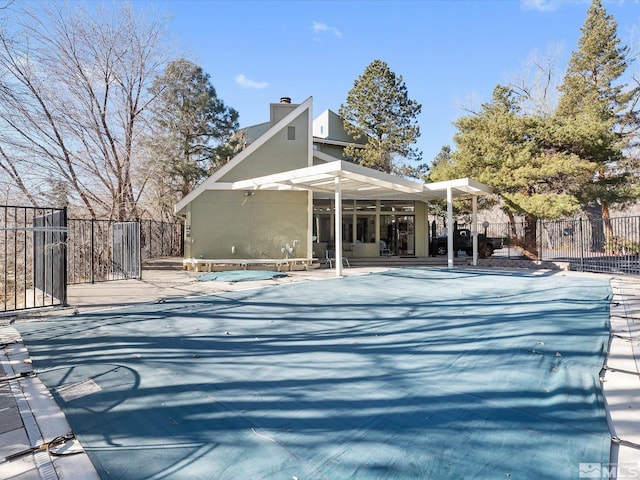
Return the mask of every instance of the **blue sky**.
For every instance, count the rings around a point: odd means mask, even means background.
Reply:
[[[356,79],[375,58],[385,61],[396,74],[403,77],[410,97],[422,104],[422,112],[418,120],[422,132],[417,146],[423,151],[423,160],[430,162],[444,144],[452,144],[455,131],[452,122],[464,114],[461,106],[476,106],[489,99],[496,83],[507,83],[521,75],[522,67],[533,54],[544,58],[550,49],[559,52],[556,64],[561,76],[570,54],[577,44],[590,2],[581,0],[412,0],[300,1],[158,0],[155,4],[159,14],[166,16],[175,54],[183,54],[202,66],[209,75],[219,97],[228,105],[239,111],[241,126],[268,121],[268,104],[288,95],[296,104],[313,95],[315,117],[327,108],[337,111]],[[640,0],[605,0],[602,5],[617,19],[619,37],[636,51],[640,50]],[[640,73],[640,65],[635,61],[628,71]]]

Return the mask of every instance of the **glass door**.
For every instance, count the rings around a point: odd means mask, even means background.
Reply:
[[[404,256],[411,256],[415,255],[415,243],[414,220],[416,218],[412,215],[380,215],[380,235],[381,245],[384,243],[393,255]]]
[[[414,221],[415,216],[396,216],[397,234],[397,254],[401,256],[411,256],[415,255],[415,244]]]

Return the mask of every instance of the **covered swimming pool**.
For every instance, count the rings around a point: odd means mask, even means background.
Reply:
[[[607,279],[560,274],[411,268],[372,274],[186,298],[18,325],[38,373],[64,411],[103,479],[426,479],[461,478],[576,479],[582,465],[609,461],[610,440],[599,377],[608,341],[610,289]]]

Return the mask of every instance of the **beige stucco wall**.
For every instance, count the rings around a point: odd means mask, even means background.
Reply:
[[[417,201],[415,204],[415,219],[414,223],[415,243],[415,255],[418,257],[424,257],[428,255],[427,240],[428,236],[427,215],[427,205],[423,202]]]
[[[219,179],[219,182],[229,182],[241,180],[307,167],[309,162],[308,158],[309,146],[308,138],[309,122],[309,110],[307,110],[278,132],[241,162]],[[288,126],[295,126],[295,140],[288,140]]]
[[[300,257],[307,257],[307,192],[282,192],[260,191],[251,196],[246,196],[243,191],[206,191],[190,204],[190,237],[185,239],[185,257],[190,258],[226,259],[267,258],[284,258],[281,248],[295,240],[300,241],[293,256]]]
[[[337,160],[344,160],[345,158],[343,154],[343,147],[334,145],[319,143],[315,143],[314,146],[315,150],[329,155],[333,157]],[[319,164],[325,162],[314,160],[314,164]]]

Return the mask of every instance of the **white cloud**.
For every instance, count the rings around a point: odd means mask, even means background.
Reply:
[[[236,84],[244,88],[263,89],[270,85],[266,82],[256,82],[247,78],[244,74],[240,73],[241,74],[236,75],[235,80]]]
[[[342,33],[336,28],[330,26],[325,23],[313,21],[312,30],[318,34],[325,33],[333,34],[337,38],[342,37]]]
[[[555,11],[559,7],[560,1],[558,0],[520,0],[522,10],[533,10],[543,12]]]

